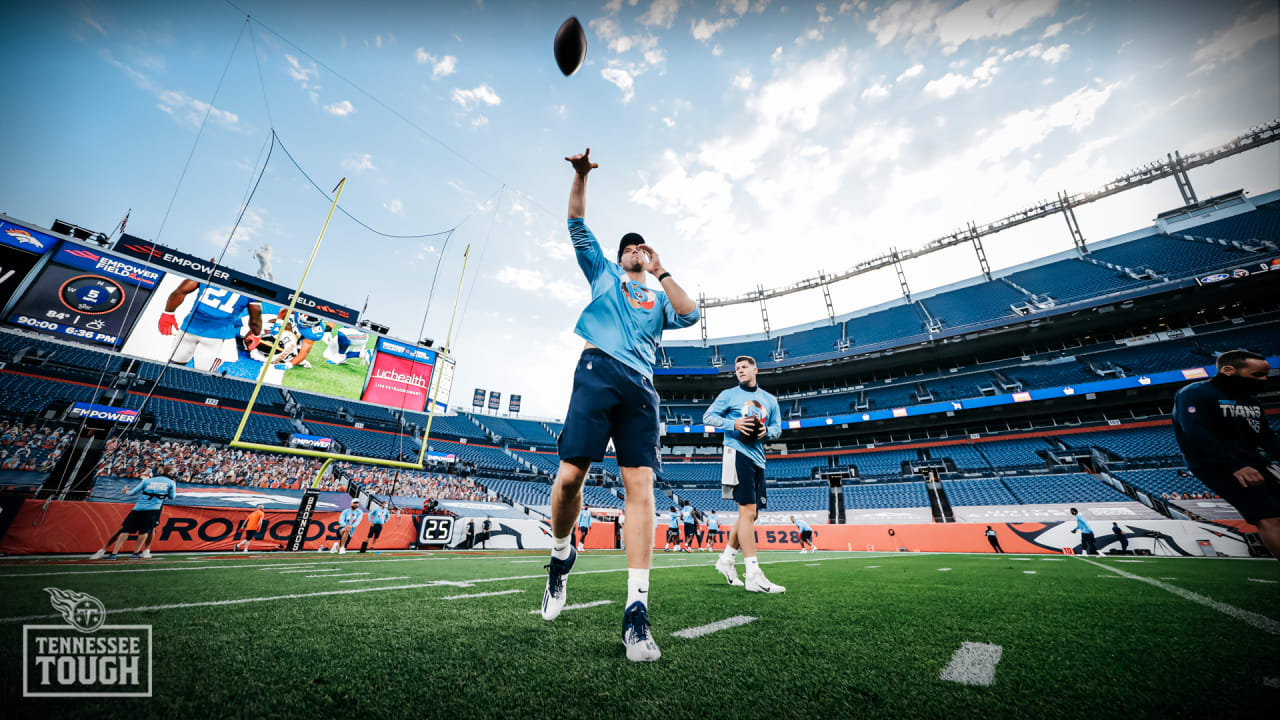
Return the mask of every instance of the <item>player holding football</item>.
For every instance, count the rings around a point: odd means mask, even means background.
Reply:
[[[738,386],[722,391],[704,414],[703,423],[723,429],[722,498],[736,501],[739,512],[724,551],[716,564],[716,569],[733,585],[742,585],[733,566],[738,549],[743,551],[746,568],[746,589],[751,592],[785,593],[785,587],[771,583],[759,567],[756,555],[754,524],[759,509],[766,507],[764,439],[773,440],[781,436],[781,414],[776,398],[758,387],[756,380],[758,369],[754,358],[743,355],[735,359],[735,374],[739,382]]]
[[[347,553],[346,546],[363,519],[364,512],[359,506],[359,500],[352,499],[350,508],[339,514],[339,539],[334,545],[330,552],[334,553],[343,554]]]
[[[654,527],[653,483],[655,470],[660,470],[658,397],[651,380],[657,344],[664,329],[689,327],[699,319],[697,304],[665,269],[657,252],[634,232],[621,237],[615,262],[609,262],[585,222],[587,176],[594,167],[588,151],[566,159],[575,171],[569,199],[568,228],[579,266],[591,285],[591,300],[579,318],[574,331],[587,342],[575,372],[573,389],[559,445],[560,465],[551,498],[553,544],[542,608],[543,620],[555,620],[566,602],[566,579],[577,557],[571,542],[574,519],[582,505],[582,485],[592,462],[600,461],[612,436],[625,489],[626,511],[631,520],[627,527],[628,588],[623,620],[622,639],[629,661],[654,661],[661,655],[650,631],[647,602]],[[645,286],[646,273],[655,277],[663,293]]]
[[[233,291],[211,285],[203,285],[194,280],[186,279],[169,296],[158,322],[158,332],[164,336],[171,336],[178,325],[175,313],[189,295],[199,289],[199,294],[181,329],[182,333],[176,339],[171,359],[174,364],[183,365],[193,361],[196,369],[208,372],[216,371],[224,360],[234,362],[238,357],[231,341],[240,335],[241,317],[248,312],[249,335],[245,338],[247,349],[252,350],[259,342],[262,329],[262,311],[261,304]]]
[[[102,559],[105,555],[106,559],[115,560],[126,536],[136,534],[138,538],[138,543],[131,558],[151,559],[151,555],[149,547],[155,528],[158,524],[165,500],[176,498],[176,484],[170,476],[173,467],[167,463],[160,473],[155,473],[132,488],[126,487],[122,488],[121,493],[128,496],[142,494],[142,498],[138,500],[123,522],[121,528],[96,552],[88,558],[92,560]],[[109,555],[106,549],[114,544]]]

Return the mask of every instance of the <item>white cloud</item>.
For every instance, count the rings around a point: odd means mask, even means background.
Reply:
[[[347,100],[342,100],[337,102],[324,106],[325,111],[335,116],[344,117],[351,115],[356,111],[352,103]]]
[[[722,231],[733,227],[732,186],[723,173],[713,170],[689,171],[673,151],[668,150],[663,155],[663,169],[661,177],[657,181],[631,192],[628,198],[633,202],[677,217],[676,228],[687,237],[715,228]]]
[[[863,100],[872,101],[882,99],[886,97],[890,94],[890,85],[886,85],[881,82],[875,82],[862,91],[860,98]]]
[[[154,106],[178,122],[189,127],[196,128],[205,122],[206,114],[210,121],[226,129],[241,132],[248,132],[241,125],[236,113],[216,107],[211,107],[208,103],[192,97],[181,91],[163,88],[146,74],[115,58],[109,50],[103,49],[99,54],[106,61],[117,68],[139,87],[154,96],[157,101]]]
[[[206,241],[212,246],[220,249],[226,244],[228,256],[235,257],[239,255],[240,247],[245,244],[253,244],[257,243],[265,228],[265,210],[250,207],[245,212],[238,225],[228,224],[220,228],[207,231],[204,236]],[[228,244],[228,235],[232,236]],[[234,235],[231,235],[234,227]]]
[[[664,117],[663,120],[664,124],[669,128],[675,127],[676,121],[670,117]]]
[[[341,161],[341,167],[350,172],[359,173],[376,170],[371,154],[367,153],[355,154],[357,153],[350,153]]]
[[[660,26],[669,29],[677,15],[681,0],[653,0],[648,10],[638,18],[639,22],[647,27]]]
[[[569,110],[567,106],[562,103],[554,108],[557,115],[563,119],[568,117],[569,114]]]
[[[456,71],[457,61],[457,57],[449,54],[439,58],[431,54],[426,52],[424,48],[418,48],[415,52],[415,59],[418,64],[431,64],[433,77],[445,77],[451,75]]]
[[[987,57],[982,64],[977,67],[968,75],[951,72],[926,84],[924,92],[940,99],[948,99],[962,90],[989,86],[999,72],[999,65],[1005,56],[996,54]]]
[[[782,46],[777,46],[774,51],[771,55],[771,61],[775,62],[779,60],[783,54],[783,50]]]
[[[635,92],[634,87],[634,79],[631,73],[627,70],[620,67],[606,67],[601,70],[601,77],[617,86],[622,93],[623,97],[622,99],[624,104],[629,103],[634,97]]]
[[[318,69],[315,63],[311,63],[310,67],[304,67],[297,58],[293,55],[285,53],[285,57],[288,64],[287,71],[291,78],[300,83],[303,88],[309,87],[309,83],[313,82],[318,76]]]
[[[1065,43],[1053,47],[1047,48],[1042,55],[1041,59],[1051,64],[1055,64],[1068,58],[1070,53],[1070,45]]]
[[[1201,46],[1191,55],[1191,62],[1198,66],[1189,74],[1195,75],[1207,72],[1222,64],[1236,60],[1253,47],[1276,36],[1280,31],[1280,10],[1272,3],[1265,3],[1271,7],[1251,19],[1247,18],[1245,12],[1238,16],[1231,27],[1216,32],[1211,39],[1201,40]]]
[[[740,17],[748,11],[749,7],[749,0],[721,0],[718,4],[718,8],[721,14],[726,14],[731,12]]]
[[[883,47],[898,38],[926,33],[931,31],[943,11],[941,4],[930,0],[897,0],[868,21],[866,27],[876,38],[877,46]]]
[[[466,90],[455,88],[452,93],[452,101],[464,109],[469,109],[481,105],[496,106],[501,104],[501,99],[491,86],[483,84],[474,88]]]
[[[715,44],[712,49],[712,54],[717,57],[721,56],[724,52],[723,48],[719,44]]]
[[[489,122],[488,118],[484,114],[479,114],[471,120],[471,126],[475,128],[487,126]]]
[[[107,32],[101,24],[90,15],[87,7],[81,7],[81,20],[86,24],[99,33],[103,38],[107,37]]]
[[[389,212],[396,215],[403,215],[403,204],[401,200],[397,199],[393,199],[383,204],[383,207]]]
[[[1038,58],[1050,64],[1056,64],[1068,58],[1070,54],[1070,45],[1065,43],[1051,47],[1045,48],[1042,43],[1036,43],[1032,45],[1017,51],[1006,53],[1001,58],[1001,62],[1009,62],[1026,57]]]
[[[494,277],[498,282],[522,291],[531,292],[550,297],[571,306],[578,306],[586,302],[588,295],[582,283],[549,278],[546,274],[536,269],[505,266],[498,270]]]
[[[906,69],[897,77],[896,82],[900,83],[905,80],[917,77],[923,72],[924,68],[922,64],[917,63]]]
[[[739,90],[746,91],[752,87],[753,82],[753,78],[750,71],[744,71],[736,75],[731,80],[732,86]]]
[[[703,19],[699,19],[695,21],[691,21],[691,31],[694,38],[704,43],[711,39],[716,33],[734,26],[737,20],[733,18],[722,18],[713,22]]]
[[[1008,36],[1025,28],[1038,19],[1052,15],[1057,9],[1058,0],[969,0],[938,18],[936,33],[943,46],[944,53],[954,52],[961,45],[970,40]]]
[[[1046,27],[1041,39],[1048,39],[1058,35],[1068,26],[1086,17],[1082,14],[1074,16],[1063,22],[1053,23]]]
[[[826,14],[826,8],[824,3],[817,3],[815,8],[818,15],[818,20],[819,24],[826,24],[832,22],[833,18]]]

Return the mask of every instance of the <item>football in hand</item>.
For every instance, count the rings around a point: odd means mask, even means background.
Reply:
[[[750,423],[750,429],[746,434],[749,438],[754,440],[763,437],[766,429],[764,424],[760,418],[752,416],[748,419]]]

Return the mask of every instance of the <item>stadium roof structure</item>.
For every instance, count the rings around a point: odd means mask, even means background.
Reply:
[[[892,267],[896,269],[904,297],[911,298],[902,262],[965,243],[972,243],[984,276],[991,281],[992,275],[981,241],[983,237],[1059,213],[1064,216],[1077,251],[1082,255],[1090,252],[1074,216],[1074,208],[1167,178],[1175,179],[1186,208],[1201,204],[1191,184],[1188,171],[1280,140],[1280,117],[1253,128],[1224,144],[1183,156],[1177,151],[1166,154],[1166,158],[1134,169],[1093,191],[1073,194],[1061,191],[1054,200],[1047,200],[982,225],[969,222],[966,227],[910,250],[893,249],[889,252],[861,262],[841,272],[830,274],[824,273],[774,288],[760,287],[738,296],[710,297],[700,296],[698,300],[700,310],[759,302],[766,337],[770,331],[766,303],[770,299],[808,290],[821,290],[824,296],[828,320],[834,324],[836,317],[829,290],[831,284],[877,270]],[[703,312],[701,322],[702,343],[708,340],[706,316]]]

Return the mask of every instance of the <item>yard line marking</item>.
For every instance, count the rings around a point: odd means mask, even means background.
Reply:
[[[1107,570],[1118,575],[1143,582],[1167,591],[1183,598],[1211,608],[1229,616],[1236,618],[1273,635],[1280,635],[1280,623],[1272,618],[1217,601],[1194,592],[1150,578],[1140,576],[1081,557],[1080,560]]]
[[[408,579],[409,576],[397,576],[393,577],[364,578],[345,580],[340,580],[339,583],[351,583],[368,582],[392,580]]]
[[[951,568],[947,567],[943,567],[945,568],[938,568],[939,573],[940,572],[944,572],[951,571]]]
[[[1023,571],[1024,574],[1037,574],[1037,572],[1033,570],[1031,571]]]
[[[523,593],[523,589],[510,589],[510,590],[482,593],[467,594],[450,596],[446,596],[440,599],[446,600],[450,600],[496,596]]]
[[[701,626],[689,628],[672,633],[672,636],[687,639],[693,639],[722,630],[747,624],[757,619],[754,617],[741,615],[732,617],[719,621]]]
[[[568,605],[561,609],[564,611],[589,608],[613,603],[615,601],[609,600],[600,600],[590,602],[572,605]],[[529,610],[529,614],[538,614],[542,611],[539,609]]]
[[[1146,562],[1142,560],[1130,559],[1116,559],[1115,562],[1120,563],[1141,563]]]
[[[1009,560],[1014,561],[1029,561],[1033,560],[1031,558],[1017,557],[1011,557],[1013,558],[1009,558]]]
[[[873,569],[881,567],[882,566],[877,565],[873,565],[871,566],[867,566],[863,569]]]
[[[1166,576],[1167,577],[1162,577],[1159,579],[1164,580],[1174,580],[1178,579],[1176,577],[1172,577]]]
[[[1254,582],[1268,584],[1275,584],[1278,582],[1274,580],[1255,578],[1248,578],[1249,581]]]
[[[805,566],[820,566],[820,563],[806,563]]]
[[[968,685],[989,686],[994,683],[995,668],[1002,656],[1003,646],[985,643],[964,642],[953,655],[949,663],[940,673],[940,679]]]
[[[1065,559],[1063,558],[1042,558],[1039,560],[1044,561],[1053,561],[1058,562],[1065,561]]]
[[[403,585],[321,591],[270,596],[220,600],[108,609],[106,613],[111,614],[232,605],[280,600],[289,600],[336,595],[428,588],[446,585],[456,586],[470,584],[527,580],[545,580],[546,573],[531,575],[473,579],[465,581],[447,581],[441,580]],[[59,618],[63,616],[59,612],[34,615],[0,617],[0,624],[9,624],[42,619]],[[628,567],[575,571],[575,576],[587,574],[602,574],[626,572]],[[705,568],[706,564],[678,564],[674,565],[657,565],[650,568],[656,570],[692,567]],[[857,560],[866,559],[866,554],[826,558],[829,560]],[[787,564],[803,561],[797,560],[759,561],[759,564]],[[879,557],[895,557],[887,555]]]
[[[298,573],[319,572],[333,572],[341,569],[342,568],[312,568],[294,569],[279,571],[282,574]]]
[[[547,559],[543,558],[542,559],[530,560],[516,560],[510,561],[514,564],[525,563],[545,563]]]
[[[370,575],[370,572],[354,572],[352,573],[343,573],[319,575],[309,575],[303,577],[310,578],[325,578],[342,577],[364,575]]]

